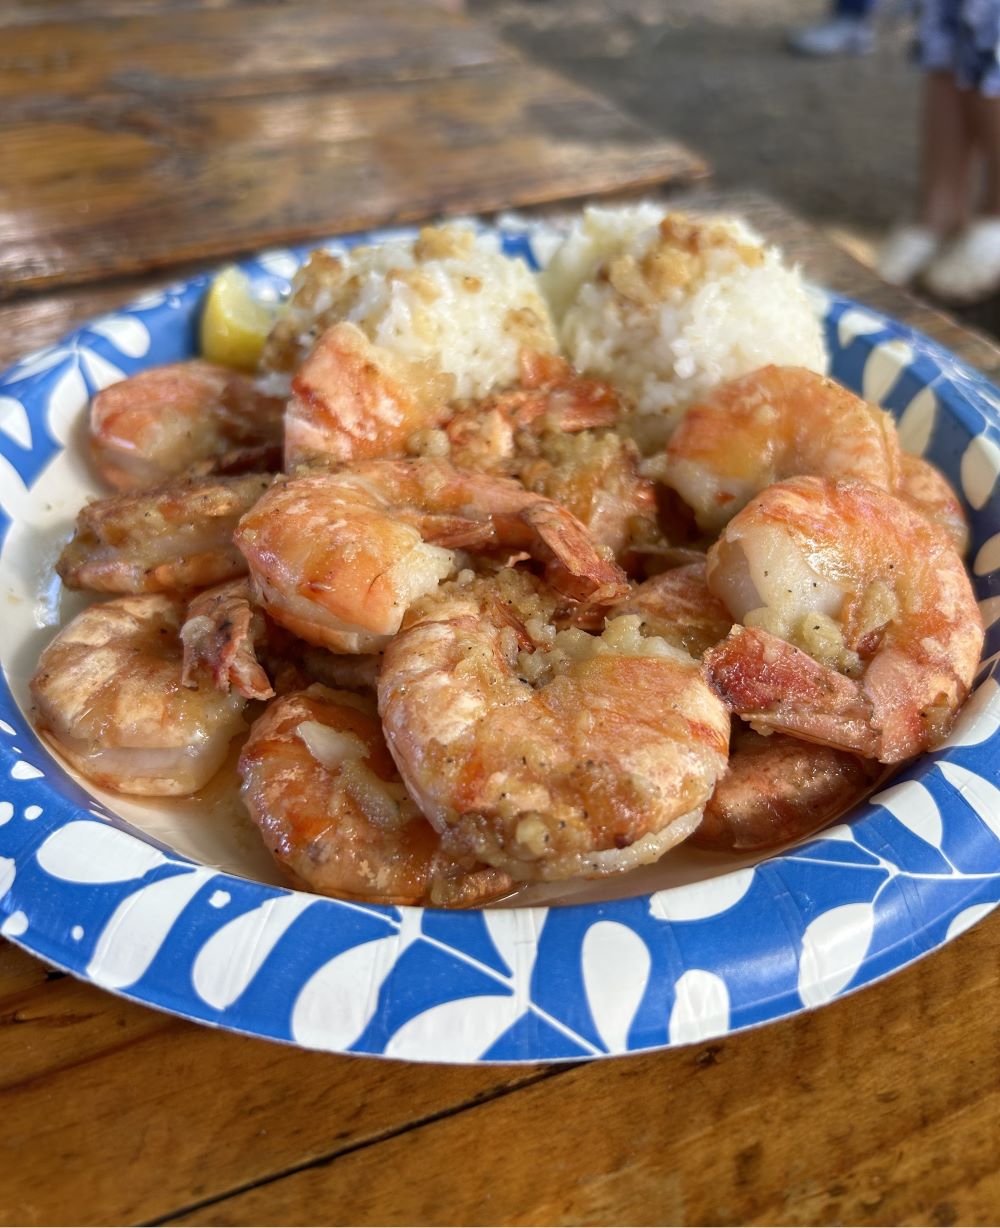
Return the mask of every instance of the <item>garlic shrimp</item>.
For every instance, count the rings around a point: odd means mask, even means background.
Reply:
[[[129,794],[163,796],[188,794],[205,785],[224,763],[232,738],[245,729],[242,715],[246,700],[235,694],[224,695],[205,678],[194,689],[181,683],[182,649],[179,633],[185,610],[182,600],[162,594],[122,597],[87,608],[58,633],[43,652],[30,685],[37,727],[79,772],[101,786]]]
[[[734,623],[726,608],[709,589],[706,582],[706,565],[703,559],[661,573],[633,587],[632,592],[608,612],[608,617],[637,614],[647,634],[654,635],[696,658],[701,658],[707,650],[725,638]]]
[[[513,388],[456,410],[440,431],[417,434],[410,442],[411,450],[428,455],[439,452],[458,468],[515,478],[530,490],[556,501],[580,520],[592,537],[622,560],[630,547],[659,540],[655,487],[651,480],[641,475],[638,448],[611,428],[623,417],[623,402],[609,384],[576,373],[561,356],[521,351],[521,381]]]
[[[519,359],[520,378],[515,386],[476,402],[456,406],[442,429],[449,459],[458,467],[488,472],[504,472],[504,463],[516,456],[530,436],[550,432],[563,434],[616,425],[625,410],[618,393],[605,382],[578,374],[562,357],[522,349]]]
[[[273,446],[281,442],[283,401],[260,392],[250,377],[200,359],[148,369],[101,390],[91,401],[89,423],[92,458],[103,479],[119,491],[148,487],[185,472],[193,465],[238,450]]]
[[[863,484],[799,477],[768,488],[733,519],[708,554],[707,585],[742,625],[703,658],[711,684],[732,710],[761,730],[776,730],[894,764],[935,746],[946,736],[972,684],[985,636],[982,620],[964,565],[944,535],[900,499]]]
[[[183,665],[182,680],[185,686],[197,686],[207,673],[217,688],[226,694],[233,690],[245,698],[263,700],[273,697],[275,691],[257,656],[257,650],[265,638],[266,628],[264,617],[251,601],[249,583],[244,577],[202,592],[189,603],[180,635],[183,647]]]
[[[660,459],[650,467],[694,512],[700,529],[714,535],[756,494],[781,479],[803,475],[859,480],[884,490],[893,490],[899,482],[902,457],[892,416],[859,398],[829,378],[803,368],[770,365],[720,385],[705,400],[687,410]]]
[[[425,363],[411,362],[381,346],[374,345],[356,325],[343,321],[324,331],[292,380],[292,396],[287,405],[284,420],[286,469],[321,457],[340,463],[370,458],[404,456],[408,439],[416,432],[435,427],[447,418],[454,379]]]
[[[397,631],[409,604],[458,570],[455,549],[528,551],[545,563],[553,584],[571,601],[609,602],[628,590],[622,572],[593,545],[582,526],[564,509],[509,480],[460,472],[443,461],[367,461],[336,473],[312,472],[275,485],[240,522],[234,539],[249,565],[255,599],[273,619],[308,642],[339,652],[371,653],[380,650]]]
[[[494,578],[450,585],[418,602],[386,649],[378,681],[379,707],[389,748],[411,793],[452,854],[496,865],[518,880],[553,880],[610,875],[653,861],[692,832],[725,765],[729,730],[727,710],[706,685],[696,661],[660,640],[641,636],[638,617],[614,619],[601,637],[574,628],[557,633],[552,620],[556,600],[530,575],[506,570]]]
[[[834,747],[819,745],[778,733],[763,736],[736,719],[731,736],[729,762],[705,808],[703,819],[689,841],[693,846],[721,851],[765,850],[805,836],[827,825],[863,798],[875,782],[880,770],[870,761]]]
[[[182,591],[206,587],[245,573],[246,563],[232,541],[237,522],[267,489],[273,479],[268,474],[250,474],[237,477],[180,478],[147,490],[125,493],[92,502],[80,511],[73,536],[59,558],[56,570],[68,588],[114,593]]]
[[[923,458],[903,453],[899,487],[895,493],[945,533],[958,554],[964,558],[968,550],[970,536],[968,521],[958,496],[940,471]]]
[[[516,884],[500,870],[446,855],[441,840],[406,792],[387,750],[374,703],[369,699],[317,685],[274,701],[254,724],[239,759],[243,799],[270,852],[299,886],[321,894],[380,903],[464,907],[481,904],[511,892]]]

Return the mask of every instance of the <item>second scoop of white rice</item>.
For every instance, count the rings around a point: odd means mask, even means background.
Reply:
[[[700,219],[646,204],[622,208],[589,208],[576,222],[542,274],[542,284],[555,317],[563,350],[577,369],[606,378],[634,402],[642,429],[637,434],[654,442],[668,434],[684,410],[722,381],[739,376],[769,363],[797,365],[825,373],[827,359],[822,330],[797,269],[786,267],[777,248],[766,246],[744,223],[735,219]]]

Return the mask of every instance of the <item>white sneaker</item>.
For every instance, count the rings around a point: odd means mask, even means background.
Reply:
[[[941,241],[940,236],[930,228],[914,224],[898,226],[892,230],[880,249],[876,261],[877,270],[882,279],[893,285],[903,286],[909,283],[928,266],[940,249]]]
[[[923,285],[938,297],[957,303],[971,303],[988,297],[1000,288],[1000,218],[983,218],[972,223],[927,266],[922,278]]]
[[[788,35],[787,44],[790,49],[800,54],[819,57],[826,56],[869,54],[874,48],[875,40],[872,28],[866,20],[853,17],[837,17],[816,25],[793,31]]]

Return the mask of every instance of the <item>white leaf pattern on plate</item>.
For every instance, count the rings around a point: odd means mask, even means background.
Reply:
[[[1000,726],[1000,687],[994,677],[990,677],[981,684],[967,702],[950,734],[939,749],[950,747],[962,747],[978,745],[993,738]]]
[[[928,386],[919,392],[909,404],[898,422],[898,431],[900,443],[904,451],[921,457],[927,450],[937,417],[938,409],[937,397],[932,387]]]
[[[82,350],[80,356],[80,360],[92,387],[96,390],[101,390],[124,379],[125,374],[120,368],[109,362],[94,351]]]
[[[9,396],[0,396],[0,429],[23,448],[30,449],[32,445],[32,439],[29,419],[26,411],[20,400]]]
[[[875,404],[880,404],[896,382],[902,369],[913,361],[913,351],[909,343],[901,339],[894,339],[881,344],[871,352],[864,366],[862,395],[864,399]]]
[[[172,877],[158,880],[127,896],[117,907],[101,933],[86,970],[88,976],[98,984],[110,989],[126,988],[140,979],[159,952],[177,919],[203,885],[215,876],[215,871],[200,867]]]
[[[888,788],[874,795],[871,799],[872,803],[883,806],[902,824],[919,838],[940,850],[943,836],[943,827],[940,812],[934,799],[925,786],[915,781],[906,781]]]
[[[1000,841],[1000,789],[990,782],[962,765],[942,761],[937,764],[938,769],[947,781],[959,791],[974,811]]]
[[[142,357],[149,351],[151,340],[149,331],[143,321],[132,315],[120,314],[102,317],[90,323],[89,330],[107,338],[122,354],[134,359]]]
[[[955,916],[950,923],[947,930],[947,939],[950,940],[963,933],[994,910],[997,906],[995,902],[978,903],[965,909]]]
[[[961,460],[960,473],[962,488],[968,501],[974,509],[978,510],[984,507],[995,486],[1000,466],[1000,448],[995,441],[985,436],[977,436],[968,445]]]
[[[649,909],[651,914],[661,920],[674,922],[699,920],[715,916],[728,910],[740,901],[752,885],[754,874],[752,867],[697,882],[657,892],[650,897]]]
[[[1000,567],[1000,532],[988,539],[980,548],[975,557],[973,568],[975,574],[981,576],[989,574]]]
[[[669,1022],[669,1037],[672,1044],[686,1044],[693,1043],[726,1033],[729,1029],[730,1015],[730,999],[725,981],[714,973],[701,969],[689,969],[678,978],[675,987],[675,999]]]
[[[291,1020],[291,1032],[298,1042],[312,1048],[345,1051],[356,1041],[374,1016],[383,982],[393,968],[400,953],[400,936],[395,935],[363,942],[340,953],[319,968],[303,986],[296,997]]]
[[[305,894],[290,894],[272,898],[259,907],[232,920],[215,933],[203,946],[194,961],[192,979],[195,990],[206,1003],[219,1009],[227,1008],[244,992],[273,948],[289,927],[310,905],[311,901]]]
[[[111,826],[86,820],[68,823],[48,836],[37,852],[38,863],[50,876],[76,883],[113,883],[141,878],[151,870],[167,864],[167,858],[154,847],[137,841],[129,835]]]
[[[584,984],[591,1013],[598,1033],[610,1053],[627,1052],[629,1029],[646,990],[652,961],[646,944],[634,930],[614,921],[598,921],[588,929],[583,941],[581,956]]]
[[[518,982],[529,983],[534,966],[539,938],[548,912],[548,908],[525,908],[525,909],[497,911],[489,910],[484,912],[485,925],[497,950]]]
[[[56,382],[48,398],[48,410],[47,417],[49,428],[53,436],[64,446],[68,444],[72,427],[89,402],[89,392],[80,370],[75,361],[68,365]]]
[[[842,313],[837,323],[838,339],[841,347],[845,348],[851,344],[858,336],[875,334],[884,331],[885,325],[882,320],[861,308],[851,307]]]
[[[441,1044],[441,1038],[447,1038],[441,1053],[447,1052],[449,1061],[470,1062],[477,1060],[516,1022],[522,1012],[516,996],[479,995],[448,1001],[434,1006],[413,1017],[393,1034],[385,1048],[385,1056],[415,1060],[426,1059],[428,1053]]]
[[[868,950],[874,930],[874,909],[871,903],[854,903],[836,907],[823,913],[807,926],[802,939],[798,979],[798,993],[805,1006],[819,1006],[831,1000],[846,987],[858,971]]]
[[[0,934],[8,938],[18,938],[28,931],[29,924],[27,916],[22,910],[16,910],[0,926]]]

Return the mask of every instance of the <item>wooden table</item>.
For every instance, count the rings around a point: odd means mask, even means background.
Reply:
[[[720,1041],[653,1055],[563,1067],[446,1068],[313,1054],[181,1022],[76,982],[0,941],[0,1223],[990,1223],[1000,1207],[1000,1029],[996,1024],[1000,953],[1000,915],[994,915],[922,963],[817,1012]],[[491,181],[464,179],[460,199],[449,181],[402,201],[403,177],[380,197],[375,216],[336,191],[305,216],[291,208],[287,184],[262,203],[222,192],[203,232],[204,196],[139,202],[141,223],[119,226],[157,166],[169,184],[171,148],[183,144],[175,170],[221,115],[250,97],[262,111],[288,97],[297,39],[310,38],[307,90],[335,112],[338,90],[382,93],[397,63],[374,32],[341,55],[315,14],[345,6],[288,6],[287,38],[274,6],[173,5],[185,18],[175,46],[160,6],[129,0],[23,3],[4,8],[0,58],[31,161],[28,187],[1,173],[0,263],[13,299],[0,307],[0,365],[165,276],[149,270],[182,257],[320,231],[429,209],[573,195],[695,172],[699,165],[667,142],[649,139],[602,103],[525,64],[473,26],[411,6],[392,10],[393,29],[420,30],[435,50],[400,61],[428,89],[460,60],[463,89],[482,75],[487,93],[504,78],[519,99],[552,96],[549,110],[526,102],[520,113],[554,141],[551,116],[574,128],[575,158],[551,181],[528,155]],[[1000,376],[1000,351],[986,340],[883,284],[850,257],[774,204],[753,195],[701,200],[741,211],[803,263],[807,274],[921,327],[984,370]],[[78,207],[93,193],[93,211],[75,216],[68,192],[58,193],[50,143],[61,122],[68,148],[89,133],[74,188]],[[229,33],[268,21],[276,49],[265,83],[248,33],[245,57],[202,54],[210,37],[224,46]],[[125,40],[124,60],[75,25],[81,11],[101,12],[106,35]],[[128,56],[151,56],[156,31],[169,49],[172,77]],[[471,96],[463,93],[447,121],[453,137]],[[322,153],[334,188],[339,157],[331,146]],[[131,269],[143,276],[98,284],[96,277]],[[33,71],[36,90],[10,84]],[[43,284],[54,289],[28,296],[24,287]],[[156,153],[132,156],[147,141]]]
[[[118,0],[65,4],[14,0],[0,8],[0,283],[5,292],[102,278],[285,241],[448,212],[493,209],[703,175],[704,163],[675,142],[659,139],[603,99],[523,59],[486,30],[437,5],[412,1],[266,3]]]

